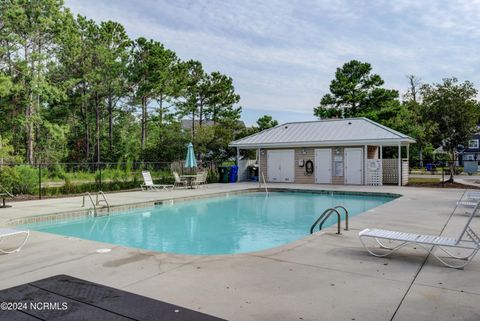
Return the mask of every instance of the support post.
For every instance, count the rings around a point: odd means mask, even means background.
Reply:
[[[99,189],[102,190],[102,170],[101,163],[98,163],[99,169]]]
[[[398,146],[398,186],[400,186],[402,185],[401,166],[401,143],[399,143]]]
[[[261,182],[260,178],[261,168],[260,163],[261,165],[261,161],[260,156],[261,158],[260,149],[259,147],[257,150],[257,159],[258,171],[257,175],[258,173],[257,180],[258,178],[259,188],[261,187]]]
[[[383,147],[381,144],[379,147],[379,156],[380,162],[381,174],[380,172],[381,176],[381,181],[380,183],[382,187],[383,185]]]
[[[38,165],[39,181],[39,187],[38,185],[39,191],[39,198],[41,201],[42,197],[42,178],[41,165],[39,161]]]
[[[237,146],[236,151],[236,165],[239,166],[240,152],[239,148]]]
[[[367,185],[367,169],[368,151],[368,145],[364,145],[364,174],[363,176],[364,180],[364,184],[362,185]]]

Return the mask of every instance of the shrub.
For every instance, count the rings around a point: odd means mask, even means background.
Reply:
[[[15,194],[36,194],[38,190],[38,170],[28,165],[19,165],[14,168],[17,174],[17,176],[12,189]]]
[[[14,167],[5,166],[1,166],[3,167],[0,167],[0,185],[8,191],[11,192],[15,193],[14,190],[15,182],[19,181],[18,180],[18,174]]]
[[[62,189],[61,188],[62,194],[71,194],[76,193],[76,186],[74,185],[69,177],[65,177],[65,183]]]
[[[55,164],[49,168],[48,169],[48,173],[47,177],[51,179],[55,179],[56,178],[61,179],[65,179],[66,175],[66,174],[65,170],[63,166],[59,164]]]
[[[218,183],[219,179],[218,173],[217,171],[213,169],[209,169],[208,172],[207,179],[207,183]]]

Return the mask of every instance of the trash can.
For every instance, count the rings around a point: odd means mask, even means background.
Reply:
[[[431,172],[433,168],[433,164],[431,163],[427,163],[426,166],[426,170],[430,172],[430,170]]]
[[[238,170],[238,166],[234,165],[230,167],[229,180],[230,183],[234,183],[237,182]]]
[[[228,183],[229,181],[230,167],[226,166],[220,166],[219,168],[218,166],[219,179],[219,183]]]
[[[258,182],[258,167],[256,166],[250,166],[248,167],[249,173],[249,179],[256,182],[257,180]]]

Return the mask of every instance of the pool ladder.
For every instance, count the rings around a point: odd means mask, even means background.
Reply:
[[[110,206],[105,195],[103,191],[98,191],[96,194],[96,199],[94,203],[92,196],[89,192],[86,192],[83,196],[82,203],[82,207],[85,207],[85,198],[88,197],[93,207],[93,215],[97,217],[97,208],[102,202],[106,204],[107,209],[107,213],[110,213]],[[99,197],[100,196],[104,199],[100,199]]]
[[[334,206],[336,207],[326,209],[312,225],[310,229],[310,234],[312,234],[314,229],[317,225],[319,226],[319,230],[321,230],[325,221],[329,218],[332,213],[335,213],[337,216],[337,233],[335,234],[341,234],[341,215],[338,209],[343,209],[345,213],[345,230],[349,230],[349,213],[347,209],[343,206]]]

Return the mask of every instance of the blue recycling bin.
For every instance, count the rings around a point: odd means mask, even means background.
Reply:
[[[234,165],[230,167],[229,182],[231,183],[235,183],[237,181],[238,171],[238,166]]]
[[[430,172],[430,170],[431,172],[433,168],[433,164],[431,163],[427,163],[426,166],[426,170]]]

